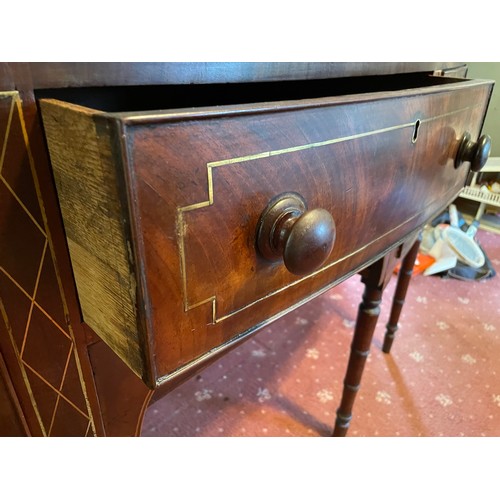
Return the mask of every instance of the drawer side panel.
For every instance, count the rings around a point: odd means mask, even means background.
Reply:
[[[46,135],[78,293],[83,319],[127,364],[138,375],[145,378],[145,371],[137,315],[136,283],[131,246],[127,232],[127,209],[119,191],[124,182],[112,147],[113,133],[110,121],[99,119],[99,114],[83,108],[56,101],[44,100],[41,105]]]

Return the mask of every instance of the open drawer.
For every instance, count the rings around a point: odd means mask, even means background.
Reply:
[[[83,319],[151,388],[197,362],[212,355],[362,269],[394,247],[449,204],[463,188],[471,163],[455,161],[463,135],[467,132],[474,143],[480,134],[493,83],[417,75],[410,76],[258,85],[195,86],[130,89],[78,89],[40,98],[41,108]],[[293,224],[309,212],[316,230],[306,245],[299,234],[291,244]],[[283,199],[295,199],[298,206],[275,205]],[[273,209],[275,219],[263,221]],[[295,265],[285,252],[294,253]]]

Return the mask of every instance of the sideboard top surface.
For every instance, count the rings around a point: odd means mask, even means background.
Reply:
[[[15,88],[23,90],[50,88],[97,86],[140,85],[235,83],[293,80],[303,80],[396,74],[403,73],[429,72],[454,68],[463,64],[455,62],[12,62],[0,64],[0,86],[5,90]]]

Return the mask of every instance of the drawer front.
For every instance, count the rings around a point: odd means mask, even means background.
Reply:
[[[460,139],[465,131],[478,138],[491,90],[490,85],[469,83],[430,89],[325,99],[300,103],[255,107],[146,115],[117,116],[121,140],[120,163],[125,172],[137,280],[141,289],[140,297],[146,341],[140,344],[149,350],[154,380],[166,380],[171,373],[293,308],[348,277],[403,240],[451,202],[464,185],[469,166],[468,162],[456,169],[454,163]],[[269,202],[281,193],[298,193],[305,201],[309,210],[321,208],[329,212],[335,222],[336,236],[332,252],[319,268],[300,276],[289,272],[281,260],[271,262],[261,255],[255,242],[260,217]]]

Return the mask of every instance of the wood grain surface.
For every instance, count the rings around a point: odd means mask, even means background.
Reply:
[[[461,82],[438,79],[439,84],[425,88],[267,104],[236,105],[197,109],[138,113],[99,113],[52,100],[41,101],[52,160],[58,184],[67,233],[84,317],[99,314],[102,318],[90,325],[125,361],[151,385],[166,382],[179,369],[214,355],[221,349],[308,300],[370,264],[402,243],[413,232],[446,206],[464,185],[469,167],[453,168],[458,140],[466,129],[477,139],[491,91],[491,82]],[[321,269],[300,279],[290,274],[281,263],[271,264],[260,257],[255,246],[256,225],[262,211],[274,196],[291,191],[303,196],[310,208],[326,208],[334,218],[338,235],[330,258]],[[104,314],[108,308],[119,313],[118,304],[127,299],[127,320],[105,325]],[[73,244],[83,237],[91,244],[90,259]],[[109,224],[115,228],[112,238],[103,237]],[[88,272],[87,286],[79,284],[79,277]],[[89,154],[84,153],[87,142],[92,141]],[[125,181],[127,196],[119,195]],[[87,173],[75,178],[78,167]],[[137,295],[129,293],[136,281]],[[99,268],[104,262],[113,272]],[[121,269],[111,267],[117,258]]]
[[[110,130],[102,130],[93,118],[94,114],[86,109],[68,105],[53,105],[46,101],[42,106],[46,134],[64,221],[66,234],[84,321],[102,337],[129,366],[139,376],[144,377],[144,363],[137,324],[136,301],[136,278],[132,268],[127,210],[123,198],[123,170],[116,167],[120,156],[113,156]]]
[[[0,436],[5,437],[25,436],[30,434],[30,432],[9,374],[3,357],[0,351]]]
[[[402,73],[427,72],[463,66],[463,63],[454,62],[271,62],[111,62],[12,62],[0,64],[0,87],[6,90],[16,87],[24,89],[124,85],[155,85],[178,84],[268,81],[304,80]]]

